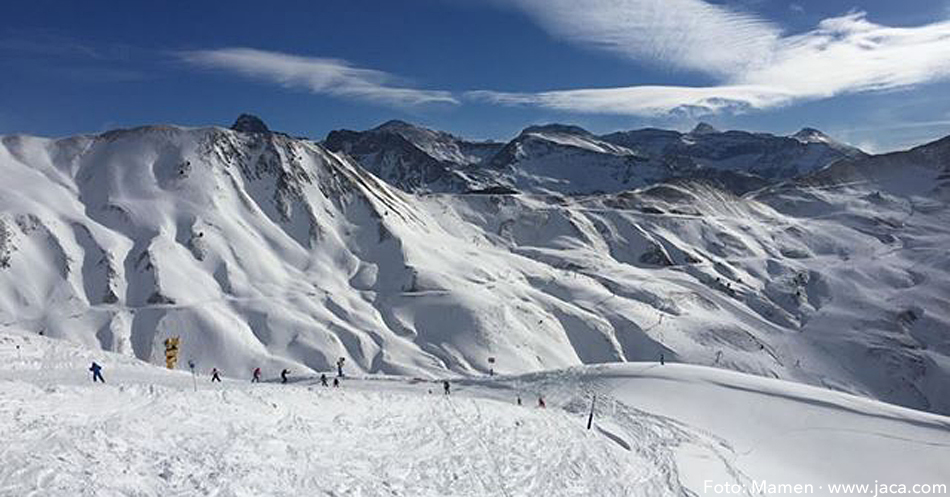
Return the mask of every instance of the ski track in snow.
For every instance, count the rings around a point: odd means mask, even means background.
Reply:
[[[577,418],[557,409],[543,411],[494,400],[426,393],[434,386],[428,382],[393,390],[386,387],[394,381],[345,380],[343,389],[326,388],[307,383],[254,385],[230,380],[210,386],[204,376],[193,393],[190,375],[128,364],[106,370],[106,385],[86,385],[85,364],[70,347],[51,342],[53,346],[24,359],[14,358],[9,346],[3,351],[12,372],[0,376],[0,437],[6,441],[0,454],[0,495],[588,495],[596,487],[611,495],[644,495],[641,474],[652,462],[627,453],[582,427]]]
[[[950,463],[936,456],[950,448],[950,419],[823,390],[707,369],[643,364],[576,368],[511,377],[453,380],[453,395],[443,396],[439,382],[392,377],[345,378],[341,389],[322,387],[314,377],[300,378],[285,386],[269,380],[257,385],[229,379],[217,385],[181,371],[168,371],[124,356],[86,349],[68,342],[23,334],[0,334],[0,406],[0,496],[337,495],[525,496],[534,495],[677,496],[698,495],[703,479],[747,485],[773,469],[760,461],[778,458],[784,471],[815,477],[796,453],[782,454],[786,437],[808,441],[809,457],[819,457],[824,440],[857,440],[881,449],[855,453],[860,474],[882,479],[927,477],[936,484],[950,474]],[[702,422],[704,410],[733,412],[756,420],[751,435],[735,438],[751,424]],[[106,385],[90,384],[86,368],[94,360],[105,366]],[[597,397],[594,430],[585,427],[592,395]],[[828,461],[829,471],[849,475],[848,462]],[[688,388],[670,404],[662,398],[679,387]],[[808,409],[820,409],[822,422],[806,421]],[[717,404],[717,391],[740,399]],[[548,408],[536,408],[537,395],[544,395]],[[804,425],[787,425],[799,417],[801,409]],[[889,451],[906,452],[894,461]],[[515,396],[523,397],[524,406],[515,405]]]

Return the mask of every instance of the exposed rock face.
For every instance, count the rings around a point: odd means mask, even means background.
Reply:
[[[500,143],[466,141],[447,133],[412,125],[403,121],[393,120],[367,131],[336,130],[329,133],[323,144],[330,150],[344,153],[356,159],[364,168],[404,191],[415,193],[444,192],[458,193],[492,186],[491,178],[484,176],[477,165],[501,147]]]
[[[266,124],[259,117],[249,114],[241,114],[231,127],[231,130],[248,133],[269,133],[270,131]]]

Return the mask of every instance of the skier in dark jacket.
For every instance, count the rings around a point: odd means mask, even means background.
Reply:
[[[289,370],[285,368],[281,372],[281,377],[282,383],[287,383],[288,381],[288,376],[290,372]]]
[[[340,383],[339,378],[334,378],[333,383],[333,387],[336,388],[340,387]]]
[[[99,381],[105,383],[103,376],[101,375],[101,371],[102,367],[95,362],[92,362],[91,366],[89,369],[93,375],[93,382]]]
[[[251,382],[254,383],[260,382],[261,378],[261,369],[258,367],[253,370],[252,378]]]
[[[337,362],[338,376],[338,377],[342,377],[344,376],[343,369],[343,365],[345,361],[345,357],[340,357]]]
[[[449,384],[448,380],[445,380],[444,379],[443,384],[444,395],[450,395],[450,382]]]
[[[328,380],[326,374],[321,374],[320,381],[322,386],[324,387],[328,387]]]
[[[545,408],[546,406],[546,404],[542,396],[539,395],[538,400],[538,407],[541,408]]]
[[[211,381],[214,382],[221,382],[221,379],[219,375],[219,371],[215,368],[213,368]]]

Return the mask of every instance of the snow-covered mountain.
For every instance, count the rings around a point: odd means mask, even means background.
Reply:
[[[242,377],[254,367],[326,370],[341,356],[350,370],[418,376],[485,373],[493,356],[497,372],[517,373],[601,362],[666,360],[719,367],[829,387],[933,412],[950,413],[950,330],[947,189],[946,141],[904,153],[847,160],[800,179],[739,196],[698,175],[645,186],[637,190],[583,196],[458,194],[412,196],[370,174],[345,153],[332,152],[322,144],[267,131],[256,124],[236,129],[153,126],[61,139],[7,135],[0,143],[0,327],[16,327],[161,363],[165,337],[181,335],[183,358]],[[541,155],[534,147],[614,158],[606,170],[627,160],[639,165],[646,152],[567,128],[530,128],[520,137],[531,158]],[[554,191],[558,183],[525,177],[521,182]],[[488,162],[466,165],[489,170]]]
[[[629,189],[660,181],[671,176],[667,167],[657,168],[643,155],[631,149],[605,141],[578,127],[555,124],[529,127],[486,162],[485,167],[496,174],[496,181],[520,192],[582,194],[612,192]]]
[[[331,151],[344,153],[356,159],[364,168],[407,192],[422,193],[434,191],[447,192],[463,192],[485,186],[478,179],[478,171],[470,167],[493,155],[503,144],[492,142],[478,142],[462,140],[450,134],[412,125],[394,119],[368,131],[360,132],[345,130],[332,131],[323,143]]]
[[[446,133],[416,126],[400,121],[392,121],[365,132],[333,131],[328,136],[324,144],[332,150],[347,153],[367,169],[392,184],[408,192],[430,192],[457,193],[493,187],[497,190],[544,194],[578,194],[613,193],[681,177],[704,178],[718,183],[735,192],[744,193],[773,182],[791,178],[814,171],[841,159],[865,157],[862,151],[834,140],[818,130],[806,128],[788,137],[741,131],[722,132],[705,123],[700,123],[690,133],[655,129],[626,131],[597,136],[577,126],[558,124],[530,126],[506,144],[469,142]]]
[[[771,180],[792,178],[821,168],[841,159],[863,157],[867,155],[858,149],[836,141],[818,130],[806,128],[788,137],[742,131],[730,131],[722,132],[705,123],[701,123],[688,133],[651,129],[612,133],[601,137],[606,141],[646,152],[653,160],[669,164],[677,164],[681,169],[707,169],[745,173]]]

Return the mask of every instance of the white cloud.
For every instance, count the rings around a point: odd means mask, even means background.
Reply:
[[[950,74],[950,22],[941,22],[913,28],[895,28],[879,25],[868,21],[863,13],[854,13],[846,16],[827,19],[821,22],[816,30],[783,39],[770,65],[750,71],[740,77],[744,82],[783,88],[803,98],[820,98],[846,93],[893,89],[947,78]]]
[[[315,93],[355,99],[388,105],[408,106],[432,103],[459,103],[450,92],[414,89],[388,85],[395,79],[391,74],[380,71],[355,67],[346,61],[335,59],[298,56],[248,48],[225,48],[221,49],[182,52],[178,54],[184,61],[205,67],[232,71],[250,77],[278,83],[287,87],[303,88]]]
[[[916,27],[895,28],[873,23],[861,12],[823,20],[814,30],[785,37],[772,25],[755,17],[695,0],[659,0],[594,0],[590,2],[550,1],[554,8],[542,13],[547,2],[539,0],[517,0],[519,4],[553,32],[575,40],[648,61],[670,58],[669,63],[683,68],[700,70],[720,81],[709,87],[641,86],[618,88],[547,91],[536,93],[470,92],[468,96],[509,105],[530,105],[580,112],[639,115],[656,115],[684,111],[707,113],[776,107],[800,100],[815,100],[843,94],[898,89],[950,78],[950,20]],[[662,4],[678,13],[662,13]]]
[[[466,96],[473,99],[506,105],[533,105],[556,110],[587,113],[651,116],[673,113],[692,115],[708,114],[727,110],[738,111],[754,108],[774,107],[790,101],[792,96],[773,88],[748,86],[693,87],[672,86],[636,86],[632,87],[569,90],[532,93],[518,93],[486,91],[467,92]]]
[[[591,46],[608,50],[641,61],[647,60],[679,68],[695,70],[722,75],[726,75],[766,61],[781,31],[769,22],[743,12],[697,0],[515,0],[515,4],[552,34]]]

